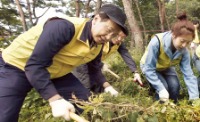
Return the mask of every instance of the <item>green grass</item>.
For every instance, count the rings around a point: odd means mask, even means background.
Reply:
[[[181,73],[179,68],[177,68],[177,72],[178,72],[182,87],[180,96],[179,103],[175,105],[171,101],[166,103],[162,104],[155,100],[154,94],[151,92],[148,84],[143,77],[144,87],[140,87],[137,83],[133,82],[133,75],[121,58],[116,52],[109,59],[104,62],[108,63],[111,67],[111,70],[118,74],[120,77],[120,79],[117,79],[108,73],[105,74],[108,80],[121,94],[117,97],[113,97],[108,94],[104,93],[99,95],[95,95],[91,96],[89,103],[77,101],[84,105],[82,107],[86,110],[80,115],[92,122],[196,122],[200,121],[200,101],[197,101],[193,106],[191,101],[188,101],[188,95],[187,90],[183,81]],[[20,122],[64,122],[63,118],[53,118],[51,114],[51,110],[47,102],[45,101],[33,90],[29,94],[26,98],[22,109],[20,113]],[[131,53],[139,67],[140,56],[136,52],[138,51],[132,51]],[[195,69],[194,70],[196,76],[197,73]]]

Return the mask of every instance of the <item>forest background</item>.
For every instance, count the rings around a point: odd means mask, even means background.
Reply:
[[[121,7],[125,12],[127,16],[127,24],[129,31],[129,35],[125,41],[127,47],[138,65],[139,67],[139,61],[152,35],[162,32],[170,30],[171,26],[176,20],[176,13],[184,11],[187,13],[189,20],[199,20],[200,16],[200,0],[108,0],[33,0],[0,0],[0,48],[5,48],[11,43],[16,36],[26,31],[33,26],[51,16],[64,14],[69,16],[84,17],[90,17],[104,4],[109,3],[113,3]],[[176,122],[183,121],[181,122],[192,121],[200,121],[200,109],[197,104],[193,106],[189,100],[187,90],[178,67],[177,69],[181,82],[181,93],[179,103],[175,105],[170,102],[169,103],[161,104],[153,99],[155,98],[151,91],[147,82],[143,77],[144,87],[141,87],[132,81],[133,74],[128,70],[128,68],[122,60],[120,56],[116,53],[109,58],[113,60],[105,60],[110,65],[112,70],[120,76],[119,80],[109,74],[105,74],[108,79],[121,94],[117,97],[112,97],[107,94],[95,95],[90,98],[90,103],[86,103],[79,101],[75,101],[84,106],[85,111],[81,116],[93,122],[136,122],[134,121],[143,122],[149,122],[164,121],[169,122],[173,121]],[[57,118],[53,118],[48,103],[41,98],[35,90],[32,90],[26,98],[20,113],[20,122],[45,122],[64,121],[63,119]],[[198,75],[194,68],[195,75]]]

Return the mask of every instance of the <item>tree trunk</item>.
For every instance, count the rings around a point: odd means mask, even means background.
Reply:
[[[94,11],[95,15],[100,8],[102,4],[102,0],[97,0],[95,12]]]
[[[165,11],[165,19],[167,24],[168,30],[170,30],[170,26],[167,16]]]
[[[143,19],[141,13],[138,3],[138,0],[134,0],[134,2],[135,2],[138,13],[138,15],[140,19],[143,29],[143,34],[145,35],[144,38],[146,35],[146,30]],[[146,42],[143,43],[146,45]]]
[[[161,25],[160,24],[161,28],[161,31],[164,32],[165,31],[164,27],[165,13],[165,8],[164,1],[160,0],[157,0],[158,5],[159,9],[159,17]]]
[[[89,9],[90,5],[89,7],[91,0],[88,0],[86,4],[86,7],[85,18],[89,17],[88,16]]]
[[[76,17],[79,17],[80,15],[80,3],[79,5],[80,1],[81,0],[76,0],[75,3],[76,1],[75,5],[76,3]]]
[[[178,14],[179,10],[179,5],[178,7],[179,3],[179,0],[175,0],[176,8],[176,14]]]
[[[32,17],[31,6],[29,0],[26,0],[27,2],[28,11],[29,15],[29,19],[31,23],[32,27],[34,23],[33,22]]]
[[[27,32],[27,27],[25,19],[24,13],[19,2],[19,0],[15,0],[16,3],[19,10],[20,15],[23,28],[24,33],[26,30]]]
[[[132,9],[132,5],[130,4],[130,0],[122,0],[126,15],[127,15],[128,24],[129,24],[131,32],[130,35],[131,33],[131,41],[132,43],[130,44],[135,44],[136,49],[141,53],[144,49],[143,40],[142,35],[136,20],[134,14],[133,10]],[[130,45],[131,47],[132,49],[134,45]]]
[[[37,18],[35,11],[35,7],[36,3],[35,0],[31,1],[34,3],[32,3],[33,11],[32,13],[33,15],[36,20],[33,25],[36,25],[39,19],[40,18]]]
[[[33,26],[37,24],[40,17],[41,17],[51,8],[49,7],[47,8],[44,13],[43,12],[40,16],[36,16],[35,9],[36,4],[39,4],[35,2],[39,2],[35,0],[32,0],[32,6],[33,12],[32,13],[34,17],[35,21],[33,24]]]

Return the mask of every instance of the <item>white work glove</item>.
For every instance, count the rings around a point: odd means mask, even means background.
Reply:
[[[110,71],[110,66],[109,65],[104,63],[102,69],[102,71],[107,72],[109,69]]]
[[[140,86],[143,86],[143,84],[141,80],[140,74],[138,73],[134,73],[134,77],[133,81],[136,82],[138,82]]]
[[[159,91],[158,95],[159,93],[159,99],[164,102],[168,100],[169,98],[169,94],[167,90],[166,89],[162,89],[164,90]]]
[[[118,97],[118,92],[111,86],[106,87],[104,90],[106,93],[110,93],[111,95],[116,97],[117,95]]]
[[[59,99],[52,102],[50,102],[51,110],[52,108],[52,113],[54,117],[62,117],[66,120],[69,121],[71,119],[69,113],[70,112],[75,112],[75,109],[73,105],[69,102],[62,98],[63,99]]]
[[[199,99],[189,100],[192,102],[192,106],[199,107],[200,107],[200,99],[198,98]]]
[[[192,49],[195,48],[195,44],[192,42],[190,45],[191,50]]]

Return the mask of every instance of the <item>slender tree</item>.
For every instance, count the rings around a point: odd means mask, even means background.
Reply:
[[[176,14],[178,14],[179,10],[179,0],[175,0],[176,8]]]
[[[135,17],[134,13],[132,9],[132,4],[130,4],[130,0],[122,0],[126,15],[127,15],[128,24],[129,24],[131,32],[130,35],[131,33],[131,40],[130,44],[131,43],[130,47],[133,48],[135,46],[138,51],[141,52],[144,50],[143,40],[141,32]]]
[[[76,17],[79,17],[80,15],[80,3],[79,5],[80,1],[81,0],[77,0],[75,1],[76,9]]]
[[[33,19],[35,19],[35,23],[34,21],[33,26],[36,25],[39,19],[40,18],[45,15],[46,12],[50,9],[51,5],[45,5],[45,3],[40,1],[40,4],[39,1],[35,0],[32,0],[32,9]],[[36,16],[36,13],[35,8],[41,6],[39,5],[44,5],[46,10],[39,16]]]
[[[170,26],[169,22],[167,18],[166,11],[165,14],[165,18],[167,25],[168,30],[170,30]]]
[[[87,18],[88,17],[89,7],[90,9],[90,4],[91,0],[88,0],[86,3],[85,7],[86,9],[85,17]]]
[[[20,14],[22,26],[23,26],[23,30],[24,32],[27,31],[27,27],[25,19],[24,13],[20,4],[19,0],[15,0],[17,6]]]
[[[102,4],[102,0],[97,0],[96,4],[96,8],[94,13],[98,13],[97,12],[100,8]]]
[[[144,35],[146,35],[146,32],[145,34],[146,30],[143,19],[141,13],[138,2],[138,0],[134,0],[138,13],[138,15],[140,19],[144,32]]]
[[[165,29],[164,28],[165,14],[165,4],[163,0],[157,0],[159,11],[159,17],[160,21],[161,25],[160,23],[161,29],[161,30],[163,33]]]
[[[31,5],[29,0],[26,0],[27,4],[28,11],[29,15],[29,20],[32,26],[34,25],[32,18]]]

